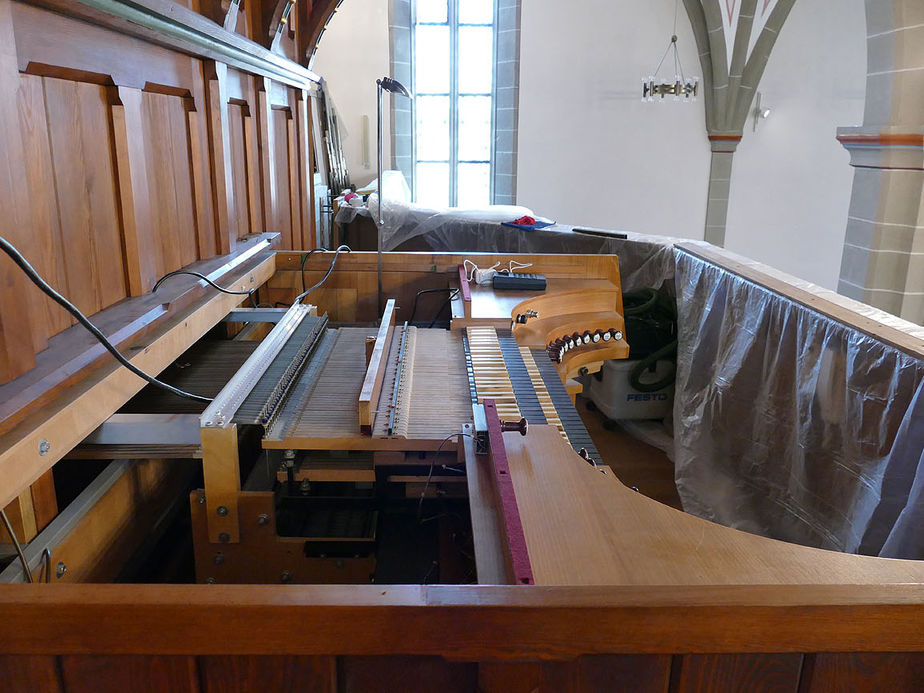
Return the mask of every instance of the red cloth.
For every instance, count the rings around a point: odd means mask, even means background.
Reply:
[[[525,226],[531,226],[536,224],[536,219],[530,216],[526,215],[511,222],[514,224]]]

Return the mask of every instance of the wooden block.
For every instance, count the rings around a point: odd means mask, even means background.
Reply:
[[[371,434],[373,429],[376,413],[371,409],[378,404],[386,368],[386,360],[389,356],[389,347],[391,343],[392,331],[394,327],[395,299],[389,299],[386,304],[377,335],[374,349],[368,365],[358,401],[359,425],[361,432]]]
[[[239,539],[238,501],[241,489],[238,452],[237,425],[233,424],[225,428],[217,428],[205,427],[201,429],[202,461],[209,532],[209,540],[214,543],[236,543]],[[226,541],[221,541],[226,534]]]

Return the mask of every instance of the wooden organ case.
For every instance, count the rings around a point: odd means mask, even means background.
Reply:
[[[318,78],[304,66],[336,2],[0,1],[0,84],[3,236],[103,331],[134,365],[210,402],[195,402],[162,392],[124,369],[4,257],[0,267],[0,496],[34,585],[0,530],[0,680],[3,690],[166,690],[471,691],[917,690],[924,676],[924,564],[803,548],[721,527],[662,505],[625,486],[607,465],[573,404],[580,377],[628,354],[617,257],[600,255],[384,254],[379,295],[376,254],[317,252],[315,174],[325,169],[316,100]],[[515,259],[549,278],[545,292],[499,292],[469,283],[460,267],[467,258],[486,266]],[[185,275],[156,280],[178,269],[196,270],[213,284]],[[413,307],[424,289],[439,294],[417,313]]]

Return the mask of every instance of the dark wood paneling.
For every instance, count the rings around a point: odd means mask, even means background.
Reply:
[[[233,194],[233,204],[229,220],[232,238],[238,239],[250,234],[251,216],[248,191],[248,165],[245,138],[245,126],[244,107],[238,104],[229,104],[228,109],[229,135],[230,139],[228,143],[231,154],[231,174]]]
[[[63,691],[55,656],[14,656],[0,655],[0,687],[4,692],[15,693],[54,693]]]
[[[909,693],[924,690],[924,653],[822,653],[815,655],[807,655],[800,693]]]
[[[479,665],[479,692],[484,693],[609,693],[613,691],[643,691],[647,693],[665,693],[668,689],[670,677],[671,657],[666,655],[594,655],[581,657],[569,662],[547,662],[513,663],[484,662]]]
[[[191,166],[190,136],[185,99],[179,96],[147,92],[141,97],[146,149],[148,153],[148,181],[152,203],[151,208],[155,231],[153,244],[157,258],[158,277],[199,260],[197,242],[197,224],[195,208],[195,194]]]
[[[293,136],[291,113],[288,109],[272,109],[270,113],[271,125],[274,131],[273,142],[274,154],[272,158],[273,166],[272,174],[275,180],[275,198],[271,207],[267,201],[267,209],[272,210],[272,214],[268,214],[268,231],[281,233],[280,250],[296,249],[292,205],[294,192],[297,205],[297,190],[293,190],[292,183],[297,180],[294,169],[294,161],[295,145]]]
[[[199,691],[198,671],[195,657],[179,656],[65,656],[60,659],[65,688],[68,693],[190,693]],[[92,631],[88,630],[85,637],[92,638]],[[152,633],[150,637],[155,638],[156,634]]]
[[[200,658],[201,679],[204,693],[260,693],[267,690],[276,693],[334,693],[336,689],[336,658],[321,656],[206,656]]]
[[[404,693],[472,693],[476,690],[478,674],[478,664],[451,662],[438,657],[388,656],[361,657],[340,657],[338,676],[340,693],[393,693],[397,691]]]
[[[766,692],[771,693],[795,693],[798,689],[802,658],[802,654],[736,654],[732,655],[684,655],[678,671],[679,678],[672,683],[672,689],[679,693],[688,693],[714,691],[750,693]]]
[[[64,255],[68,297],[86,314],[93,314],[127,296],[113,157],[108,97],[104,86],[43,77],[47,119],[55,183],[50,193],[57,195],[62,243],[60,250]]]

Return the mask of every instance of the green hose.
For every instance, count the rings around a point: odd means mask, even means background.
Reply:
[[[674,340],[640,360],[629,373],[629,381],[632,388],[641,393],[648,393],[655,392],[671,385],[674,381],[676,376],[676,364],[670,373],[652,383],[642,383],[640,379],[643,373],[657,361],[676,354],[678,343],[678,339]],[[676,319],[676,305],[673,301],[663,300],[659,292],[652,288],[643,288],[623,295],[624,309],[624,316],[630,316],[641,315],[652,311],[660,305]]]
[[[676,375],[676,364],[672,370],[662,378],[652,383],[642,383],[640,379],[641,375],[653,364],[660,360],[676,353],[678,342],[676,339],[638,362],[629,373],[629,381],[631,386],[637,391],[643,393],[649,393],[658,391],[668,386],[674,382]]]

